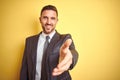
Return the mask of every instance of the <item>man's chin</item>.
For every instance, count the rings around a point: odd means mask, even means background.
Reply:
[[[55,30],[53,29],[47,29],[49,30],[44,30],[45,35],[46,34],[49,34]]]
[[[49,34],[53,31],[45,31],[44,30],[45,34]]]

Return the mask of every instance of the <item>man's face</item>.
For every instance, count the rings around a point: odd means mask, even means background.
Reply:
[[[40,20],[41,26],[42,24],[42,28],[44,32],[44,33],[49,34],[50,33],[55,29],[57,21],[58,21],[57,15],[55,11],[51,10],[44,10],[41,15]]]

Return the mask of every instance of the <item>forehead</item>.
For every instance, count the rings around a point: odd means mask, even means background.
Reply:
[[[41,15],[42,16],[52,16],[57,17],[57,13],[53,10],[44,10]]]

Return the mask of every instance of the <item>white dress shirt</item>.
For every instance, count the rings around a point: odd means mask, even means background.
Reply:
[[[49,41],[49,43],[56,32],[55,29],[53,32],[48,35],[47,35],[43,32],[41,33],[38,40],[37,51],[37,57],[36,61],[37,59],[36,64],[36,69],[35,80],[40,80],[41,78],[41,69],[42,61],[43,53],[43,49],[46,38],[46,36],[49,36],[50,37]]]

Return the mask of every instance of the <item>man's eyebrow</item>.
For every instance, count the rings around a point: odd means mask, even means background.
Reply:
[[[47,18],[47,16],[43,16],[43,18]]]

